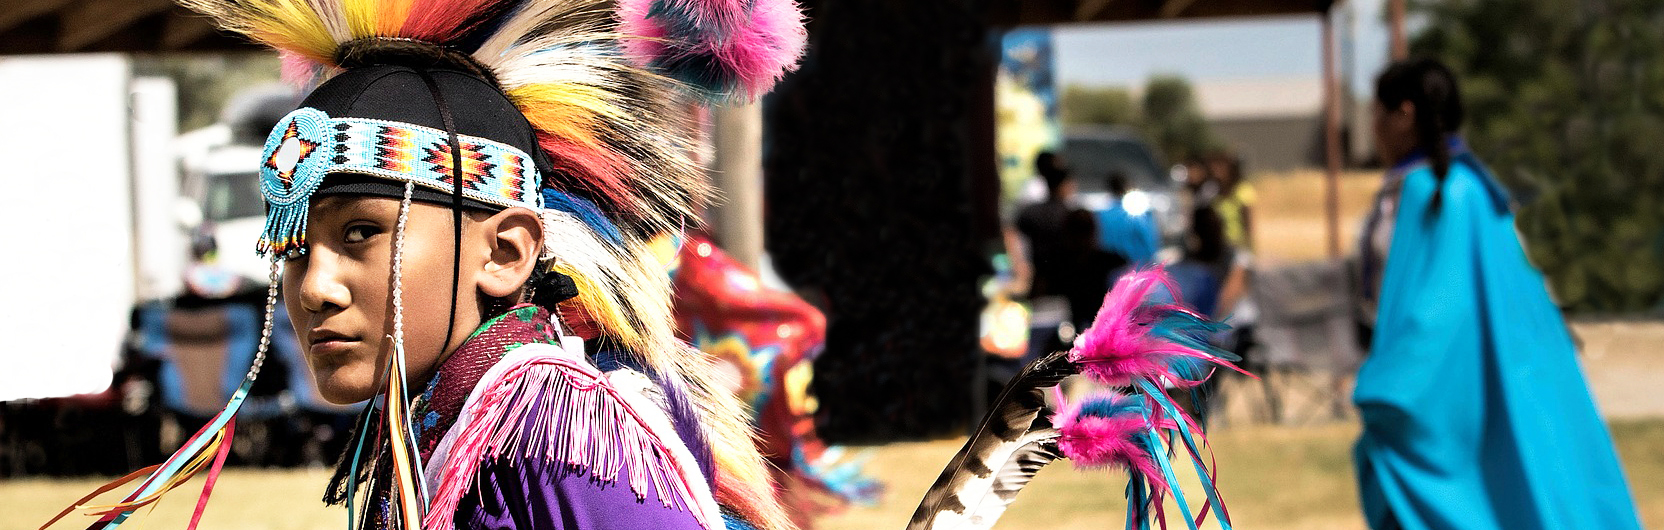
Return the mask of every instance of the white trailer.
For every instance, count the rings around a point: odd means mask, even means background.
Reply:
[[[101,392],[107,389],[129,328],[129,314],[136,303],[178,295],[186,256],[186,238],[177,221],[179,179],[173,146],[177,121],[175,90],[171,79],[133,77],[129,58],[116,54],[0,57],[0,152],[0,185],[0,277],[0,401],[48,398]]]

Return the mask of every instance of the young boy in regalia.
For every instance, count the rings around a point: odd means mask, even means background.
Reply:
[[[284,53],[288,73],[312,76],[321,83],[270,133],[260,172],[269,216],[258,250],[273,259],[267,321],[281,297],[321,393],[335,403],[370,401],[324,500],[345,505],[359,528],[789,528],[736,398],[713,384],[712,363],[674,336],[667,279],[648,242],[689,224],[708,191],[700,172],[685,156],[689,143],[677,110],[690,94],[721,100],[755,98],[795,63],[804,43],[801,15],[789,0],[748,3],[689,1],[620,2],[592,0],[413,0],[379,3],[357,0],[183,0],[186,5]],[[242,393],[221,414],[98,524],[114,528],[135,508],[205,468],[216,475]]]

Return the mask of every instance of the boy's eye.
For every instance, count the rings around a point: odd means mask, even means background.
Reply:
[[[382,232],[379,226],[367,224],[358,224],[347,227],[344,231],[343,236],[343,241],[347,243],[357,243],[362,242]]]

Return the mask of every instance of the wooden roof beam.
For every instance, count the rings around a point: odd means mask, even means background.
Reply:
[[[207,18],[187,12],[183,13],[176,12],[167,18],[164,26],[160,48],[164,51],[180,50],[188,48],[193,44],[203,39],[217,34],[217,29]]]
[[[1160,17],[1165,19],[1177,17],[1193,4],[1196,0],[1166,0],[1162,5],[1159,11]]]
[[[0,11],[0,33],[12,29],[18,25],[28,21],[51,13],[70,3],[70,0],[8,0],[4,9]]]
[[[129,25],[147,16],[167,11],[173,7],[171,0],[124,0],[120,1],[91,1],[81,2],[63,11],[60,21],[61,27],[58,49],[63,52],[75,52],[117,33]]]
[[[1084,22],[1096,20],[1115,0],[1080,0],[1076,5],[1073,15],[1073,20],[1077,22]]]

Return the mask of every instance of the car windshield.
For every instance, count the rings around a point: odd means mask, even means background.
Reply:
[[[251,217],[259,217],[264,215],[264,200],[261,194],[258,173],[247,172],[245,173],[229,173],[210,176],[204,207],[208,220],[219,221]]]
[[[1116,138],[1084,138],[1065,138],[1062,155],[1071,170],[1080,192],[1094,192],[1107,191],[1107,177],[1113,172],[1118,172],[1126,176],[1129,186],[1135,189],[1152,190],[1167,190],[1173,187],[1172,181],[1147,147],[1135,140]]]

